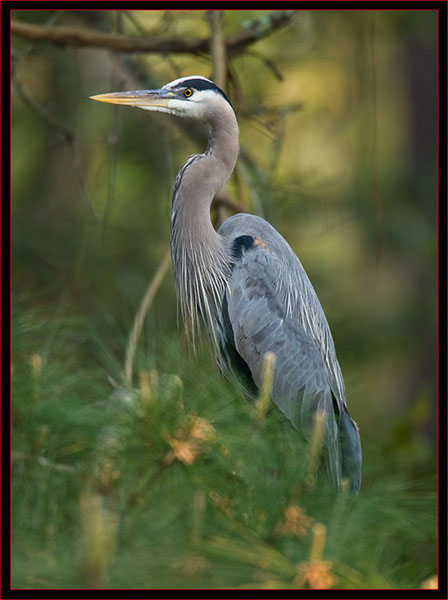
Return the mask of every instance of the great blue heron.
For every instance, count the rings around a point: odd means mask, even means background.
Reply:
[[[172,201],[170,242],[177,292],[186,328],[194,339],[199,317],[203,320],[218,363],[224,372],[237,372],[249,394],[256,394],[262,380],[265,353],[272,352],[276,357],[271,396],[273,401],[296,428],[308,429],[317,410],[325,413],[325,447],[331,480],[338,487],[343,477],[349,479],[351,490],[359,490],[361,479],[361,448],[358,429],[347,410],[344,383],[327,320],[313,287],[301,263],[287,242],[265,219],[249,214],[236,214],[228,218],[216,232],[210,220],[210,206],[216,193],[228,180],[235,166],[239,150],[239,130],[235,112],[226,94],[210,80],[198,75],[174,80],[159,89],[93,95],[94,100],[131,106],[199,120],[208,124],[209,142],[205,153],[192,155],[180,170],[175,180]]]

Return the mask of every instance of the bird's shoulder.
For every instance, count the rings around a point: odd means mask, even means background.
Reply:
[[[294,253],[282,235],[267,221],[261,217],[246,213],[239,213],[227,218],[218,230],[218,234],[229,243],[237,238],[245,235],[257,238],[267,246],[269,245],[271,251],[276,255],[284,255],[286,248],[288,254],[295,257]]]
[[[305,319],[304,311],[315,306],[320,308],[320,304],[309,279],[299,259],[283,236],[268,222],[263,218],[253,215],[240,213],[232,216],[223,223],[218,232],[224,240],[227,247],[227,252],[233,257],[234,265],[229,283],[230,287],[235,286],[245,286],[262,288],[268,297],[272,297],[278,304],[278,308],[287,316],[297,317],[301,320]],[[323,312],[317,316],[325,318]]]

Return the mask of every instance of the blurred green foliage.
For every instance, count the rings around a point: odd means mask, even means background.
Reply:
[[[195,358],[188,353],[177,315],[172,274],[166,277],[147,316],[134,366],[136,373],[160,373],[158,383],[149,376],[152,401],[144,404],[145,391],[123,387],[123,367],[127,338],[144,291],[168,249],[170,196],[175,174],[189,153],[200,150],[202,130],[190,129],[173,118],[93,103],[87,97],[104,92],[157,86],[188,73],[212,76],[209,56],[122,55],[99,49],[60,47],[13,38],[12,135],[12,360],[14,585],[18,587],[168,587],[297,586],[297,564],[308,560],[312,538],[310,521],[301,537],[281,525],[289,505],[298,505],[311,520],[328,526],[324,558],[330,560],[336,587],[417,587],[436,570],[436,275],[437,271],[436,206],[436,13],[431,11],[297,11],[288,24],[231,61],[230,95],[238,114],[242,152],[237,171],[228,186],[233,198],[249,211],[264,215],[287,238],[307,270],[329,320],[346,383],[349,408],[360,427],[364,450],[364,485],[358,500],[336,495],[322,481],[315,490],[302,490],[304,442],[273,409],[261,426],[254,425],[253,414],[233,386],[220,379],[205,346]],[[12,18],[35,23],[160,36],[206,37],[210,29],[204,11],[150,11],[116,12],[19,11]],[[171,456],[173,440],[186,438],[193,417],[206,419],[216,433],[189,465]],[[226,33],[238,31],[266,11],[224,11]],[[85,537],[93,527],[96,543]]]
[[[434,478],[427,476],[405,481],[367,438],[364,444],[364,486],[358,497],[336,492],[323,476],[314,489],[306,486],[307,448],[297,431],[273,408],[261,422],[233,387],[217,377],[203,350],[196,360],[186,358],[176,339],[165,338],[157,357],[145,356],[150,372],[141,372],[139,389],[116,388],[112,391],[99,376],[63,368],[60,362],[34,354],[30,363],[13,369],[14,406],[13,500],[13,586],[26,588],[83,587],[143,588],[296,587],[300,566],[309,562],[315,525],[325,524],[327,531],[322,563],[337,588],[390,588],[417,587],[434,573],[436,562],[435,534],[436,500]],[[17,324],[24,342],[34,334]],[[161,363],[169,372],[159,373],[153,367]]]

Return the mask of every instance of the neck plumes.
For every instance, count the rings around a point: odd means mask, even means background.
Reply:
[[[199,314],[204,321],[213,347],[217,349],[218,340],[217,335],[220,319],[220,309],[227,279],[230,273],[231,263],[231,256],[222,239],[216,232],[211,222],[210,207],[216,192],[226,183],[232,172],[238,156],[238,125],[232,108],[227,102],[221,101],[219,108],[208,120],[209,132],[209,146],[203,154],[194,155],[189,158],[178,174],[174,186],[171,216],[171,229],[170,244],[178,298],[188,336],[194,347]]]

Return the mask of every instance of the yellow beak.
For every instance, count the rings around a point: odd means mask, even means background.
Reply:
[[[91,96],[90,99],[102,102],[145,108],[148,107],[160,108],[167,107],[170,98],[171,100],[174,95],[160,88],[159,90],[146,90],[123,92],[101,94],[99,95]]]

